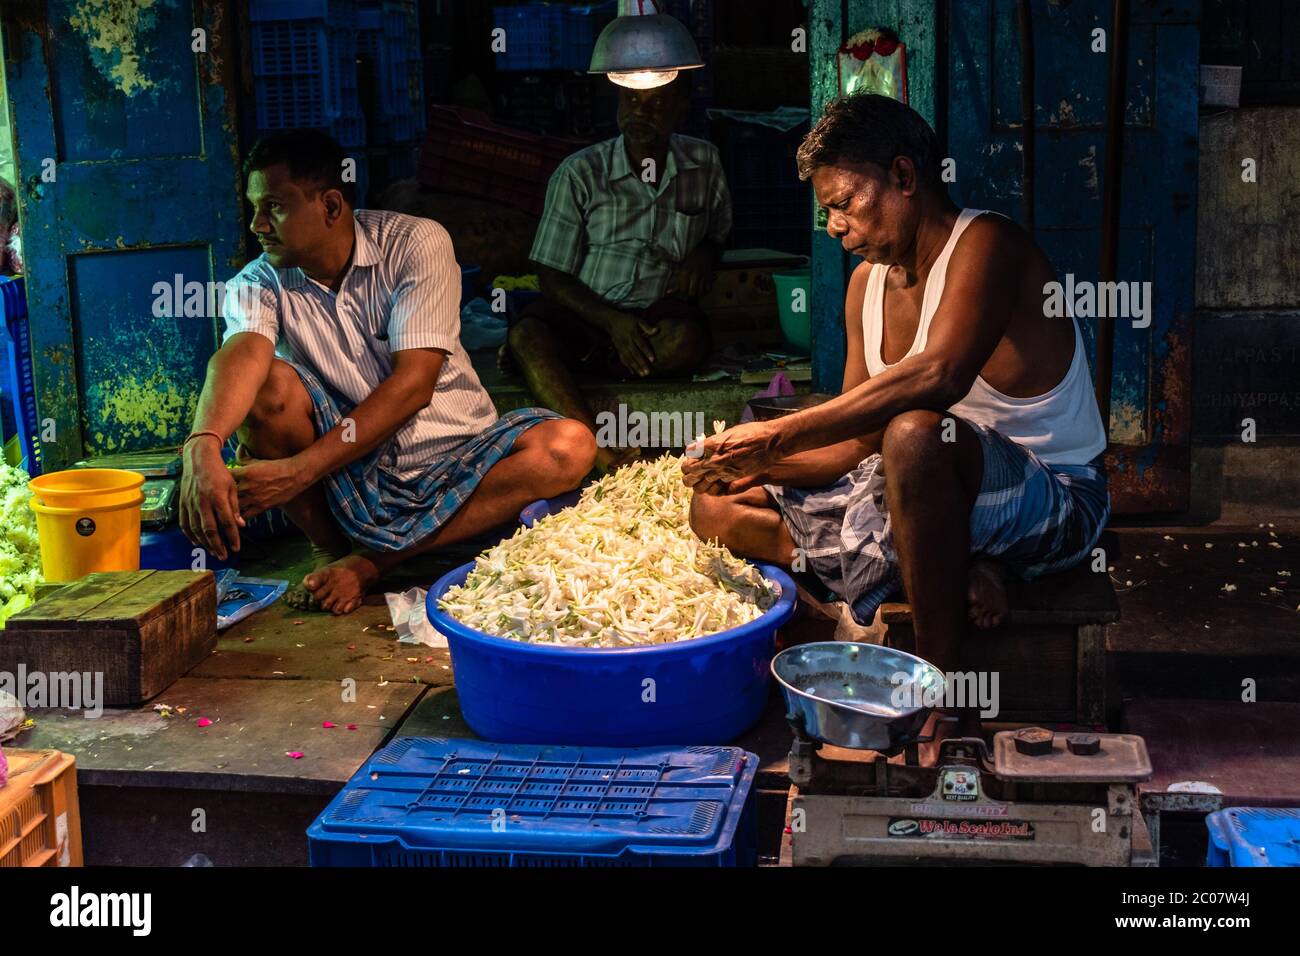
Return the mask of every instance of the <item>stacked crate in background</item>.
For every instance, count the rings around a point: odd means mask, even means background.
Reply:
[[[360,109],[355,62],[357,15],[355,0],[249,0],[258,133],[300,128],[322,129],[330,133],[345,148],[362,147],[365,142],[365,122]]]
[[[493,12],[495,27],[505,32],[505,50],[496,56],[496,70],[504,72],[517,72],[563,70],[585,72],[589,66],[595,38],[616,13],[616,3],[607,1],[602,3],[575,5],[540,3],[496,7]]]
[[[714,43],[714,0],[658,0],[660,12],[674,17],[684,24],[693,36],[705,67],[688,71],[682,76],[691,84],[691,110],[680,131],[686,134],[702,138],[710,138],[710,123],[706,114],[707,108],[713,104],[713,78],[712,55]]]
[[[545,135],[585,138],[592,141],[617,135],[617,88],[602,77],[569,74],[509,73],[497,78],[495,98],[496,115],[511,126]]]
[[[566,157],[587,145],[584,141],[542,136],[499,124],[478,111],[435,105],[429,109],[429,127],[421,152],[417,177],[421,184],[433,189],[485,199],[541,216],[550,176]]]
[[[417,148],[425,129],[424,66],[422,61],[418,10],[415,0],[360,0],[358,15],[358,68],[362,75],[370,147],[368,158],[372,183],[378,188],[415,175]]]
[[[733,204],[733,226],[730,245],[735,248],[763,247],[789,253],[809,254],[811,249],[812,194],[810,183],[799,180],[795,155],[807,128],[806,124],[785,132],[759,123],[728,119],[723,159]]]

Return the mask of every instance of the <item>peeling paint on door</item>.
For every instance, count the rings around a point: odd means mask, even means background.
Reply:
[[[120,91],[129,97],[159,86],[142,68],[141,59],[152,50],[143,38],[157,27],[157,18],[153,8],[157,0],[81,0],[80,7],[69,15],[69,24],[86,42],[92,61],[101,74]]]
[[[20,201],[28,250],[28,308],[42,319],[31,327],[39,415],[53,420],[59,438],[44,448],[47,467],[60,468],[96,452],[151,449],[179,442],[187,430],[207,361],[217,343],[215,316],[180,321],[154,312],[154,284],[180,276],[202,282],[227,280],[241,262],[240,194],[234,116],[239,70],[202,67],[191,48],[193,30],[202,27],[223,63],[232,64],[234,7],[225,0],[186,3],[158,0],[40,0],[43,17],[10,22],[5,66],[19,167],[24,173]],[[58,180],[42,184],[38,202],[31,187],[46,157],[58,157]]]

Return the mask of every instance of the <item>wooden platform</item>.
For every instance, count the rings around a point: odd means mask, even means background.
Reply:
[[[57,747],[77,755],[88,864],[178,865],[197,851],[220,865],[306,865],[305,828],[371,753],[396,735],[469,736],[458,707],[447,651],[399,645],[389,631],[377,629],[390,618],[377,596],[348,618],[299,612],[278,604],[221,633],[216,651],[163,694],[138,708],[107,712],[97,721],[58,712],[35,712],[36,726],[14,743],[24,748]],[[1269,598],[1261,613],[1259,594],[1211,591],[1195,570],[1198,562],[1169,560],[1210,538],[1237,541],[1237,532],[1188,532],[1124,531],[1123,554],[1112,559],[1123,617],[1107,626],[1110,658],[1146,654],[1204,660],[1214,689],[1232,687],[1239,701],[1241,677],[1257,675],[1263,700],[1298,672],[1300,616],[1280,610],[1296,604],[1294,586],[1276,573],[1289,567],[1300,537],[1281,535],[1268,564],[1229,565],[1241,582],[1261,574],[1286,587]],[[780,696],[774,687],[763,720],[735,743],[757,754],[761,853],[777,859],[789,784],[786,773],[790,734]],[[1003,695],[1010,700],[1015,673],[1048,674],[1056,667],[1073,674],[1079,663],[1059,637],[1055,649],[1028,641],[1006,641],[1026,662],[1004,661]],[[305,541],[291,538],[245,551],[246,573],[299,580],[307,568]],[[1096,614],[1096,605],[1079,607],[1078,593],[1061,582],[1062,592],[1045,606],[1031,593],[1017,596],[1013,627],[1032,627],[1048,613]],[[1294,738],[1295,716],[1258,703],[1243,722],[1227,716],[1205,720],[1209,738],[1236,724]],[[840,623],[809,602],[780,634],[783,642],[832,639]],[[1218,646],[1192,636],[1180,644],[1177,625],[1185,605],[1188,617],[1205,607],[1235,623],[1220,630]],[[468,559],[458,553],[408,569],[408,580],[426,585],[445,567]],[[1191,768],[1184,751],[1151,745],[1159,782],[1165,766]],[[1058,675],[1052,687],[1062,714],[1070,708]],[[1156,686],[1164,675],[1131,673],[1130,681]],[[356,681],[356,703],[342,701],[343,680]],[[1161,820],[1166,838],[1180,815],[1171,811]],[[1135,726],[1129,729],[1165,739],[1178,735]],[[171,719],[152,709],[160,701],[174,707]],[[1238,751],[1233,773],[1250,780]],[[1259,773],[1268,775],[1268,754],[1259,751]],[[1173,784],[1193,769],[1170,770]],[[1295,749],[1277,750],[1296,766]],[[1003,714],[994,730],[1017,723]],[[1251,629],[1257,613],[1269,626]],[[1160,712],[1178,715],[1181,703]],[[194,829],[201,809],[204,830]],[[1233,605],[1233,594],[1251,600]],[[200,716],[213,722],[199,729]]]
[[[1107,573],[1093,573],[1088,562],[1069,571],[1026,582],[1011,578],[1007,583],[1010,610],[1006,621],[994,629],[970,632],[962,646],[962,670],[998,673],[1001,708],[997,719],[1015,722],[1063,722],[1086,725],[1103,725],[1106,719],[1107,689],[1104,644],[1104,627],[1119,618],[1119,604]],[[913,654],[916,647],[910,604],[889,602],[880,608],[879,618],[884,627],[883,640],[890,645]]]
[[[377,628],[389,622],[387,607],[371,602],[347,617],[299,612],[279,603],[221,633],[215,651],[182,679],[139,707],[107,710],[96,720],[63,711],[32,711],[36,724],[18,739],[24,748],[54,747],[77,755],[88,865],[178,865],[199,852],[218,865],[306,865],[306,827],[373,751],[388,741],[427,692],[452,685],[448,651],[399,645],[391,633]],[[306,569],[306,540],[289,537],[261,562],[251,560],[262,548],[249,547],[249,573],[300,578]],[[344,680],[355,682],[355,700],[344,701]],[[163,717],[154,706],[168,704],[173,716]],[[196,811],[202,811],[203,830],[196,831]],[[200,729],[200,717],[212,722]]]

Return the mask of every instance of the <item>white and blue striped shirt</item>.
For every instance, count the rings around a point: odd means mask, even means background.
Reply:
[[[392,374],[392,352],[429,347],[447,353],[430,403],[400,428],[381,452],[380,465],[403,478],[418,475],[437,459],[497,421],[492,400],[481,384],[459,339],[460,272],[448,232],[434,220],[375,210],[355,211],[355,246],[352,264],[336,294],[297,268],[277,269],[262,254],[226,284],[223,309],[226,339],[241,332],[254,332],[269,338],[287,358],[313,371],[332,391],[356,406]]]

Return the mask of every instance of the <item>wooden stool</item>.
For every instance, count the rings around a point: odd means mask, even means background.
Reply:
[[[1106,674],[1104,650],[1104,625],[1119,618],[1119,604],[1107,572],[1092,572],[1087,561],[1071,570],[1027,582],[1008,576],[1009,614],[1001,626],[987,630],[971,629],[962,645],[961,670],[998,672],[1001,709],[995,720],[1009,722],[1104,724],[1106,711]],[[906,603],[886,603],[880,608],[878,619],[886,645],[911,653],[916,652],[911,607]]]

